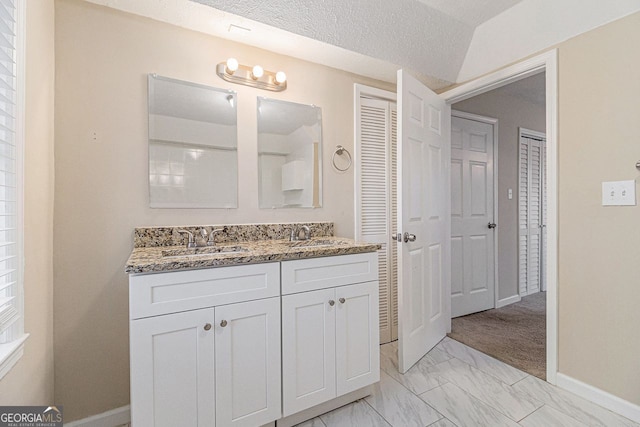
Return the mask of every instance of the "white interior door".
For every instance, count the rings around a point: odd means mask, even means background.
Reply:
[[[544,290],[544,285],[542,281],[545,260],[544,239],[546,226],[544,170],[545,154],[545,139],[544,134],[520,128],[520,157],[519,210],[519,292],[522,297]]]
[[[450,107],[441,98],[403,70],[398,70],[398,118],[399,125],[398,176],[398,210],[399,226],[397,232],[404,236],[397,242],[399,269],[398,282],[399,304],[399,337],[398,354],[399,370],[404,373],[445,336],[450,320],[449,311],[450,293]]]
[[[454,111],[451,121],[451,280],[451,306],[452,318],[494,308],[495,303],[495,259],[494,247],[495,243],[494,202],[494,128],[493,124],[456,116]]]
[[[380,317],[380,344],[397,339],[397,249],[391,238],[391,232],[396,229],[396,200],[397,114],[396,103],[388,100],[361,97],[357,100],[356,129],[356,154],[355,158],[356,174],[356,240],[381,244],[381,248],[378,252]]]

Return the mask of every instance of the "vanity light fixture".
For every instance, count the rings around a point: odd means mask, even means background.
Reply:
[[[218,64],[216,70],[217,75],[226,81],[272,91],[284,91],[287,87],[287,78],[285,72],[279,71],[276,73],[265,70],[262,66],[258,65],[251,67],[239,64],[235,58],[230,58],[226,61]]]
[[[230,58],[226,61],[225,66],[225,71],[230,74],[232,75],[234,72],[238,70],[239,65],[238,61],[234,58]]]

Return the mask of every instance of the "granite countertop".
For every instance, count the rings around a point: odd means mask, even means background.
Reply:
[[[239,247],[243,251],[231,252],[206,253],[216,249],[209,247],[186,249],[184,245],[176,246],[135,247],[126,264],[125,272],[132,274],[143,273],[177,271],[182,270],[270,262],[370,252],[380,249],[380,244],[357,242],[351,239],[330,236],[314,237],[308,241],[270,240],[254,240],[219,243],[214,247],[223,249],[235,248]]]

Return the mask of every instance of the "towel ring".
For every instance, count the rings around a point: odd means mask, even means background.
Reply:
[[[332,163],[335,169],[339,171],[343,172],[348,170],[352,164],[352,159],[351,155],[348,150],[340,145],[337,145],[332,157]],[[341,168],[337,166],[336,161],[336,155],[341,156],[344,154],[345,152],[348,158],[348,164],[345,168]]]

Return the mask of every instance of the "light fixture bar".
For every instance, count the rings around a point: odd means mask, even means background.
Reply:
[[[287,82],[286,80],[279,84],[276,78],[276,73],[270,71],[264,70],[262,77],[255,77],[253,74],[253,68],[239,64],[237,70],[230,72],[225,61],[217,65],[216,70],[217,75],[226,81],[233,83],[240,84],[265,90],[280,92],[287,88]]]

